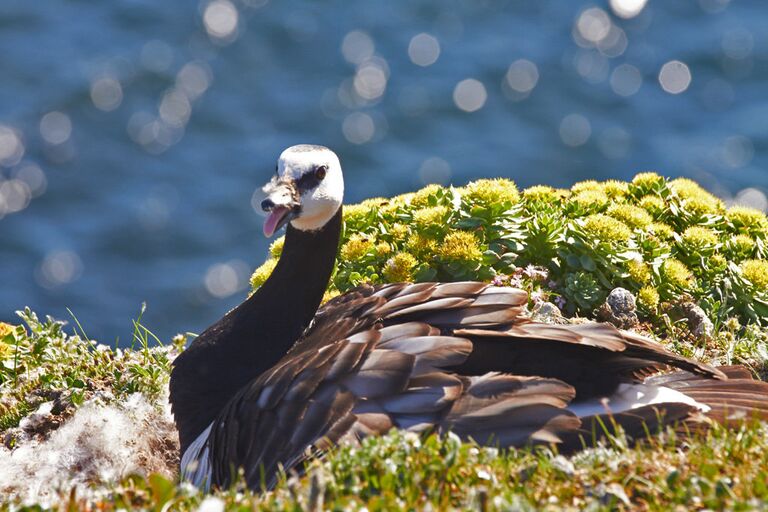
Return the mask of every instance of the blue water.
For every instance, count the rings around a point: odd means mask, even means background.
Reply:
[[[0,320],[15,320],[14,310],[28,305],[40,313],[70,320],[69,307],[90,336],[105,342],[129,343],[132,320],[146,301],[143,323],[164,340],[177,332],[199,332],[242,299],[248,271],[263,260],[267,244],[250,203],[253,192],[273,170],[276,157],[285,146],[307,142],[327,145],[339,153],[345,170],[348,202],[412,190],[431,180],[460,184],[480,176],[508,176],[523,186],[544,183],[563,187],[583,179],[629,178],[639,170],[654,169],[671,176],[691,176],[719,195],[764,207],[768,180],[768,15],[762,0],[651,0],[637,16],[622,20],[605,2],[545,1],[276,2],[227,0],[212,6],[207,2],[128,0],[108,2],[4,0],[0,5],[0,255]],[[675,59],[687,65],[689,86],[679,94],[664,92],[658,76],[664,64]],[[515,85],[530,92],[513,94],[504,82],[509,66],[522,58],[535,66],[538,81],[525,74]],[[429,44],[418,59],[434,64],[415,66],[408,54],[410,39],[423,31],[439,42],[439,57]],[[486,98],[469,82],[469,100],[478,110],[466,113],[454,101],[454,87],[469,77],[482,83]],[[355,90],[356,62],[368,55],[373,74]],[[686,74],[673,66],[667,87],[685,87]],[[159,111],[163,96],[175,90]],[[103,90],[90,93],[99,79]]]

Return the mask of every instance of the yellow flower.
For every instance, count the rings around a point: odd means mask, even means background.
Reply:
[[[0,322],[0,339],[1,339],[15,331],[15,327],[12,325],[4,322]]]
[[[278,260],[274,259],[268,259],[259,267],[254,271],[250,279],[250,283],[251,287],[254,291],[258,288],[263,285],[273,271],[276,265]]]
[[[742,275],[754,285],[759,291],[768,292],[768,261],[764,260],[753,259],[742,262],[741,266]]]
[[[607,211],[608,215],[622,221],[632,228],[643,228],[652,223],[653,219],[644,209],[630,204],[612,204]]]
[[[682,205],[687,211],[696,215],[700,215],[715,214],[721,212],[723,208],[722,201],[708,194],[703,196],[693,197],[683,200]]]
[[[728,252],[735,257],[741,259],[748,258],[753,254],[756,244],[754,240],[750,236],[743,234],[739,234],[727,240],[727,244]]]
[[[387,261],[383,269],[382,275],[387,282],[407,282],[413,280],[413,270],[417,264],[416,258],[407,252],[399,252]]]
[[[413,207],[420,208],[424,207],[429,206],[429,197],[442,190],[443,190],[443,187],[437,184],[430,184],[425,187],[414,193],[411,199],[410,203]]]
[[[659,217],[663,212],[665,208],[665,204],[663,200],[659,197],[654,195],[646,195],[639,200],[639,205],[654,217]]]
[[[394,239],[401,240],[405,240],[408,235],[408,230],[407,226],[399,223],[395,223],[390,227],[389,232]]]
[[[386,198],[382,197],[375,197],[366,199],[359,205],[369,209],[374,209],[380,207],[385,204],[390,202],[390,200]]]
[[[374,247],[374,242],[369,237],[356,233],[351,235],[346,243],[341,247],[340,254],[341,259],[347,261],[354,261],[361,258],[371,251]]]
[[[674,233],[673,228],[666,224],[662,223],[651,223],[647,228],[649,232],[653,234],[658,238],[662,240],[667,240],[671,239]]]
[[[14,352],[13,348],[8,344],[4,342],[0,341],[0,362],[6,359],[10,359]]]
[[[571,191],[575,194],[586,191],[594,191],[603,192],[602,186],[595,180],[588,180],[584,181],[578,182],[571,187]]]
[[[584,190],[577,193],[570,198],[571,201],[577,204],[583,209],[593,211],[601,209],[607,204],[609,200],[606,194],[599,190]]]
[[[761,231],[768,230],[768,220],[764,214],[759,210],[753,208],[741,206],[735,206],[728,209],[726,213],[727,219],[737,230],[750,233]]]
[[[722,211],[723,207],[722,202],[716,197],[705,190],[698,184],[692,180],[685,178],[678,178],[669,182],[669,186],[682,201],[682,206],[688,211],[697,215],[714,214]]]
[[[16,327],[14,326],[0,321],[0,361],[10,358],[15,352],[12,346],[2,341],[1,340],[7,336],[15,332]]]
[[[391,251],[391,248],[389,244],[385,242],[379,242],[375,247],[375,251],[377,256],[379,256],[379,257],[388,255]]]
[[[661,268],[663,277],[671,284],[676,287],[686,289],[692,284],[693,277],[689,269],[680,261],[674,258],[669,258],[663,263]]]
[[[522,193],[523,197],[526,201],[533,202],[545,203],[557,201],[560,198],[557,190],[552,187],[540,185],[534,186],[525,189]]]
[[[602,185],[602,190],[609,198],[614,199],[619,199],[625,197],[629,191],[629,187],[627,183],[622,181],[614,180],[606,180]]]
[[[406,248],[412,253],[421,258],[427,258],[435,254],[437,247],[437,241],[419,234],[415,234],[409,238],[406,243]]]
[[[693,252],[709,249],[718,243],[718,238],[714,232],[709,228],[698,226],[691,226],[684,231],[681,238],[684,245],[686,245]]]
[[[413,219],[416,224],[426,226],[437,223],[442,223],[450,210],[445,206],[434,206],[432,207],[427,207],[413,211]]]
[[[631,231],[624,223],[612,217],[602,214],[593,214],[585,218],[583,228],[585,234],[590,238],[600,242],[615,243],[627,242],[631,236]]]
[[[727,267],[728,263],[725,257],[720,254],[713,254],[707,261],[707,267],[710,272],[715,273],[719,273],[725,271]]]
[[[362,222],[369,213],[372,207],[364,202],[363,203],[351,205],[345,205],[343,208],[343,212],[344,220],[348,223],[357,223]]]
[[[472,233],[464,231],[454,231],[446,236],[443,242],[437,248],[437,254],[444,262],[466,262],[479,263],[482,259],[482,253],[478,246],[478,240]]]
[[[511,180],[503,178],[496,178],[494,179],[481,179],[470,183],[460,190],[461,195],[471,204],[478,204],[483,206],[487,206],[494,203],[511,204],[517,202],[519,198],[519,193],[515,183]]]
[[[412,200],[416,194],[412,192],[402,194],[394,197],[389,201],[394,205],[400,206],[410,204]]]
[[[428,207],[417,210],[413,213],[413,222],[417,229],[422,230],[434,225],[444,225],[448,215],[449,211],[446,206],[436,206],[432,207]]]
[[[631,279],[641,284],[647,284],[651,279],[651,272],[648,266],[644,262],[636,260],[630,260],[628,263],[628,271]]]
[[[639,188],[644,194],[660,186],[664,183],[664,178],[654,172],[643,172],[638,174],[633,178],[632,183],[635,187]]]
[[[660,299],[659,295],[656,289],[650,286],[644,286],[639,290],[637,299],[639,304],[646,309],[652,311],[656,309],[659,305]]]
[[[269,250],[270,255],[274,258],[279,258],[282,253],[284,245],[285,239],[285,235],[278,238],[270,245]]]

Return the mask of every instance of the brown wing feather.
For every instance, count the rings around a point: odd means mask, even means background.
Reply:
[[[334,445],[344,436],[381,434],[393,427],[418,431],[429,429],[455,432],[462,437],[509,447],[540,442],[574,446],[589,433],[598,417],[580,419],[564,408],[576,397],[605,396],[621,382],[642,382],[644,376],[668,365],[692,372],[667,377],[663,384],[693,390],[703,401],[717,405],[730,388],[708,387],[701,382],[744,376],[734,368],[723,372],[670,353],[649,339],[601,324],[555,326],[530,322],[524,314],[527,295],[522,291],[472,282],[403,284],[359,287],[320,308],[310,329],[277,365],[241,390],[215,421],[208,443],[214,485],[228,485],[236,467],[244,467],[248,486],[272,485],[279,467],[293,468],[312,452]],[[634,435],[640,435],[641,425],[664,425],[656,411],[663,410],[671,422],[683,419],[691,414],[691,407],[679,404],[660,404],[611,417]],[[766,396],[765,388],[740,382],[738,404],[764,411],[754,400]]]

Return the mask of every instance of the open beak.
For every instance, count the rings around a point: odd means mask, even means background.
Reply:
[[[266,237],[270,237],[277,231],[287,224],[291,220],[297,217],[300,210],[300,204],[295,193],[295,188],[291,182],[280,180],[281,181],[274,180],[264,187],[267,197],[262,201],[261,206],[262,210],[268,214],[263,226],[263,231]]]
[[[277,206],[269,212],[268,216],[264,223],[263,230],[264,233],[267,238],[271,237],[274,233],[287,224],[294,216],[292,213],[290,208],[283,206]]]

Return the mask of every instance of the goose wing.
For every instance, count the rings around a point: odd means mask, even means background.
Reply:
[[[307,333],[278,364],[242,389],[225,407],[197,448],[207,480],[216,485],[229,485],[237,468],[243,468],[246,483],[253,488],[273,485],[279,468],[290,469],[314,453],[341,441],[343,437],[384,433],[393,427],[415,431],[428,429],[451,430],[465,438],[509,447],[538,442],[571,444],[582,431],[582,420],[567,408],[577,395],[581,398],[608,392],[623,382],[641,382],[645,375],[666,364],[706,377],[723,377],[717,370],[670,353],[650,340],[603,325],[552,326],[530,322],[524,315],[527,298],[525,291],[473,283],[430,283],[363,286],[333,300],[320,309]],[[678,406],[673,415],[683,417],[693,408]],[[651,410],[634,414],[633,418],[651,418]]]

